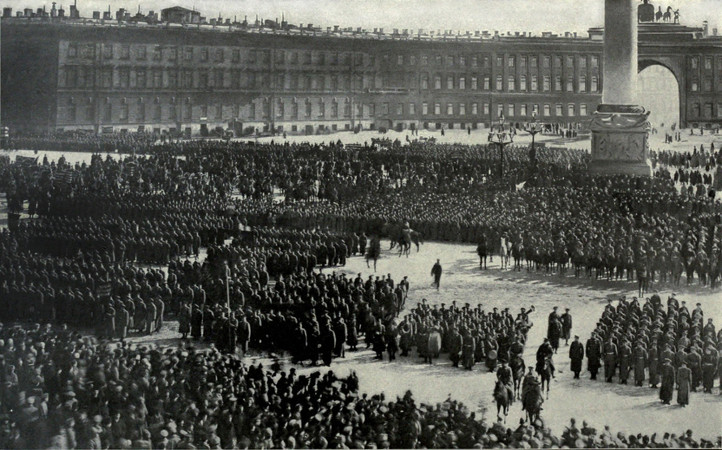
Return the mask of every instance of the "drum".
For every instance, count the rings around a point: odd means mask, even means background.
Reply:
[[[490,360],[496,360],[497,358],[497,352],[494,350],[490,350],[487,356],[487,359]]]

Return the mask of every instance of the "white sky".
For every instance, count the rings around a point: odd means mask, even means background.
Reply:
[[[139,5],[143,12],[178,5],[199,10],[206,18],[216,17],[220,14],[225,18],[237,16],[240,22],[246,14],[249,21],[253,21],[257,13],[262,19],[274,19],[284,13],[288,21],[295,24],[308,23],[323,27],[337,25],[344,27],[383,28],[390,31],[394,28],[437,30],[442,29],[466,31],[483,30],[549,32],[573,31],[584,32],[589,28],[603,25],[603,0],[236,0],[232,1],[210,0],[78,0],[78,6],[82,16],[90,17],[93,10],[107,10],[109,4],[113,12],[122,7],[135,12]],[[722,30],[722,0],[667,0],[663,2],[651,0],[657,10],[660,5],[664,11],[668,5],[680,10],[682,24],[700,26],[703,20],[709,21],[711,28],[719,26]],[[3,0],[0,4],[16,9],[27,7],[37,8],[45,5],[50,8],[51,0]],[[67,9],[72,0],[56,0]]]

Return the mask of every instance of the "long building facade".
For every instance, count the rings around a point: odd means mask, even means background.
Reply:
[[[429,36],[341,31],[244,29],[231,26],[186,26],[104,23],[97,21],[12,18],[2,19],[2,125],[20,131],[89,130],[94,132],[149,131],[193,135],[220,127],[233,129],[238,134],[267,131],[307,134],[362,128],[415,129],[487,128],[503,116],[508,124],[523,124],[535,117],[545,125],[583,129],[602,99],[602,29],[591,29],[588,36],[472,35]],[[702,29],[666,24],[640,24],[640,69],[657,63],[671,69],[679,84],[681,126],[716,126],[722,124],[722,38],[706,35]]]

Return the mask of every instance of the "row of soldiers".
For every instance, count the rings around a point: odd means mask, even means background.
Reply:
[[[622,297],[616,307],[610,301],[586,345],[589,370],[594,380],[600,367],[604,364],[604,378],[611,383],[616,375],[622,384],[632,381],[639,387],[646,382],[655,389],[664,376],[663,364],[668,360],[672,368],[677,371],[684,366],[692,372],[688,387],[695,392],[701,385],[704,392],[712,393],[715,376],[719,375],[722,386],[722,361],[719,356],[722,346],[722,329],[717,335],[711,317],[704,321],[704,314],[699,303],[690,313],[684,301],[680,303],[674,295],[668,298],[666,312],[659,297],[655,294],[641,305],[636,297],[629,301]]]

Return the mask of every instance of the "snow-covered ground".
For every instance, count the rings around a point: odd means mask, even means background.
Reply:
[[[624,282],[593,281],[589,279],[500,270],[497,257],[485,272],[479,270],[474,246],[440,243],[425,243],[419,252],[400,258],[386,251],[388,247],[384,242],[384,253],[377,266],[377,275],[390,273],[397,282],[408,274],[411,284],[407,308],[412,308],[425,297],[429,304],[451,303],[454,299],[459,304],[483,305],[485,309],[508,307],[515,314],[523,307],[535,306],[534,323],[524,355],[527,365],[534,363],[536,350],[546,335],[546,320],[553,307],[570,308],[574,321],[572,335],[577,334],[584,344],[595,326],[610,295],[626,294],[628,298],[636,294],[636,285]],[[561,433],[572,417],[598,428],[609,424],[614,431],[654,433],[693,431],[697,437],[713,438],[722,433],[722,396],[716,387],[713,394],[692,393],[690,405],[684,408],[675,405],[663,406],[658,398],[658,390],[589,380],[588,372],[582,374],[581,380],[574,380],[569,368],[568,347],[562,346],[554,359],[559,374],[552,383],[550,395],[544,406],[543,418],[554,431]],[[416,356],[398,358],[395,362],[374,360],[371,351],[354,352],[347,352],[347,359],[335,359],[331,368],[334,372],[345,374],[352,370],[357,372],[362,390],[371,393],[383,392],[391,399],[411,389],[419,402],[440,402],[449,396],[483,412],[493,421],[496,416],[496,407],[492,398],[495,376],[478,363],[471,372],[453,367],[445,354],[433,366],[422,364]],[[697,286],[674,288],[668,285],[653,286],[664,300],[673,293],[693,307],[697,302],[701,303],[706,317],[711,317],[717,325],[722,324],[722,292]],[[353,257],[341,271],[351,276],[361,273],[364,278],[373,273],[361,257]],[[431,286],[430,268],[438,257],[444,269],[439,292]],[[514,402],[507,420],[508,426],[515,426],[522,416],[521,402]],[[313,370],[305,367],[302,372]]]

